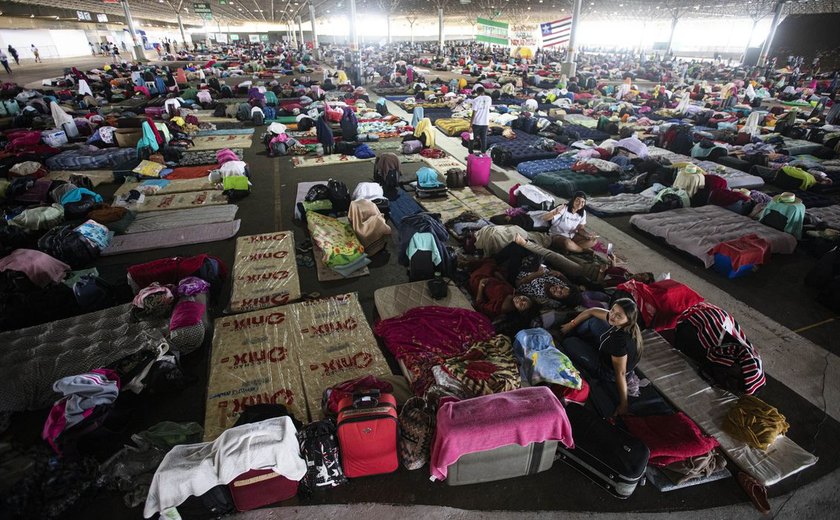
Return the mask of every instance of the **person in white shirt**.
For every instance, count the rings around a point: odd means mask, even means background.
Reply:
[[[584,208],[586,204],[586,194],[581,191],[577,191],[567,204],[558,206],[544,215],[543,219],[552,223],[548,234],[552,237],[552,248],[572,253],[591,252],[599,236],[591,234],[585,230],[586,218],[586,213]]]
[[[465,104],[470,105],[473,110],[472,120],[471,120],[473,136],[479,140],[481,154],[487,151],[487,135],[489,123],[489,114],[492,103],[490,96],[486,95],[483,87],[479,85],[474,90],[477,97],[473,99],[465,101]]]

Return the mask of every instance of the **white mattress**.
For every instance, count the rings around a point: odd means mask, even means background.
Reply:
[[[818,218],[825,223],[829,227],[840,230],[840,205],[833,205],[831,206],[807,209],[807,213]]]
[[[760,177],[752,175],[736,169],[710,161],[701,161],[693,160],[693,162],[708,173],[716,175],[726,180],[729,189],[744,188],[753,189],[761,187],[765,184],[764,180]]]
[[[697,208],[685,208],[645,215],[634,215],[629,222],[639,229],[653,235],[664,239],[670,245],[700,259],[707,268],[713,266],[713,256],[708,253],[716,245],[748,235],[755,234],[769,242],[771,252],[779,254],[793,254],[798,242],[794,236],[764,225],[748,217],[740,215],[717,206],[705,206]]]
[[[710,387],[699,375],[688,359],[681,353],[672,347],[656,332],[644,331],[644,355],[639,363],[638,368],[668,400],[694,420],[703,431],[716,438],[727,455],[738,467],[764,485],[771,485],[803,470],[817,462],[818,458],[806,451],[788,437],[782,435],[766,450],[756,449],[724,432],[722,426],[729,410],[739,397],[722,389]]]

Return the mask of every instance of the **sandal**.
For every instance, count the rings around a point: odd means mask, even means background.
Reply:
[[[754,478],[743,472],[739,472],[737,476],[738,482],[750,498],[753,504],[758,511],[765,515],[769,514],[771,510],[766,491],[766,487],[758,483]]]

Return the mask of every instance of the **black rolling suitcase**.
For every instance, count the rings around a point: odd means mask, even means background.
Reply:
[[[575,448],[568,449],[558,444],[557,457],[585,475],[618,498],[628,498],[635,490],[644,477],[649,457],[649,449],[638,439],[603,419],[595,412],[582,406],[568,406],[565,411],[572,426]]]

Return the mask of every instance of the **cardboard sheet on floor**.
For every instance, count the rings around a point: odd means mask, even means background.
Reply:
[[[102,184],[113,183],[115,179],[112,170],[86,170],[72,171],[56,170],[48,173],[46,177],[51,180],[69,181],[71,176],[77,175],[85,177],[91,180],[92,184],[95,186]]]
[[[206,176],[200,178],[179,180],[172,180],[166,179],[168,183],[157,191],[154,195],[166,195],[174,193],[179,193],[203,191],[212,191],[221,190],[221,185],[214,184],[209,182]],[[130,190],[135,189],[141,186],[145,180],[140,180],[140,182],[124,182],[114,193],[114,198],[127,194]]]
[[[237,219],[230,222],[208,224],[206,223],[156,231],[119,235],[113,237],[109,245],[101,253],[102,257],[157,249],[225,240],[234,237],[239,229],[241,221]]]
[[[216,322],[212,349],[205,420],[205,441],[213,440],[223,431],[233,425],[244,408],[253,404],[268,403],[283,404],[299,419],[305,422],[322,418],[321,400],[324,389],[341,382],[365,375],[384,375],[390,373],[359,303],[357,294],[353,293],[219,318]]]
[[[441,175],[445,177],[447,170],[454,168],[466,170],[466,166],[461,162],[452,157],[436,158],[430,158],[422,157],[421,161],[430,167],[434,169]]]
[[[191,151],[216,150],[226,148],[250,148],[253,139],[253,135],[240,135],[236,134],[232,135],[228,134],[226,135],[218,135],[197,137],[193,138],[193,145],[188,149]]]
[[[206,206],[219,205],[228,203],[227,197],[220,192],[215,191],[205,191],[178,193],[166,195],[156,195],[146,196],[143,204],[130,208],[133,212],[140,213],[154,211],[159,211],[192,208]]]
[[[438,300],[433,299],[428,289],[427,281],[418,281],[405,284],[385,287],[378,289],[374,292],[374,304],[380,319],[384,320],[400,316],[409,310],[417,307],[438,306],[474,310],[470,301],[455,283],[450,281],[448,287],[448,293],[445,298]],[[402,360],[398,360],[398,364],[403,374],[410,384],[414,382],[410,372]]]
[[[471,211],[477,214],[481,217],[488,219],[495,215],[503,214],[511,208],[506,202],[497,197],[486,188],[478,186],[479,187],[468,187],[454,190],[450,190],[450,193],[465,205]]]
[[[228,312],[236,313],[256,310],[288,304],[300,298],[300,286],[295,253],[295,240],[292,230],[272,233],[244,236],[237,238],[232,280],[233,282]]]
[[[312,254],[314,258],[317,276],[320,282],[331,281],[335,281],[366,276],[370,274],[369,268],[366,266],[353,272],[347,276],[343,276],[323,263],[324,252],[313,242],[313,249]]]
[[[706,433],[716,438],[727,455],[741,470],[755,478],[762,485],[769,486],[803,470],[817,462],[818,458],[806,451],[787,436],[781,435],[766,451],[752,447],[742,441],[736,439],[723,430],[723,425],[730,407],[739,399],[736,395],[722,389],[710,387],[699,375],[696,369],[682,353],[672,347],[657,333],[646,330],[643,335],[645,354],[637,367],[672,404],[687,414]]]
[[[139,213],[126,229],[125,234],[150,232],[202,224],[210,224],[228,222],[234,220],[239,207],[234,204],[227,204],[168,211],[155,211]]]
[[[427,212],[440,214],[440,220],[444,223],[449,220],[456,217],[469,209],[465,204],[450,191],[445,198],[424,199],[416,198],[417,201]]]

